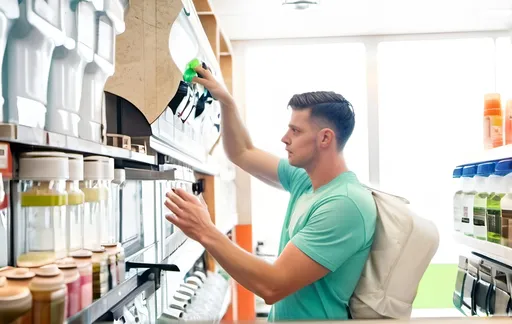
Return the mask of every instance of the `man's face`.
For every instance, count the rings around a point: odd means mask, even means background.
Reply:
[[[301,110],[292,110],[291,119],[288,126],[288,130],[282,139],[282,142],[286,144],[286,150],[288,153],[288,160],[290,164],[297,167],[306,168],[314,159],[317,155],[317,135],[320,128],[310,119],[311,109],[303,109]]]

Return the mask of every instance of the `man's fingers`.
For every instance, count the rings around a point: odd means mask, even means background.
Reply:
[[[179,196],[182,199],[187,202],[197,203],[198,200],[195,196],[180,188],[176,188],[178,189],[175,189],[175,194]]]
[[[174,202],[169,199],[166,199],[165,203],[164,203],[167,208],[175,215],[178,217],[182,216],[183,214],[183,213],[182,209],[177,206]]]
[[[185,201],[181,196],[177,194],[176,189],[173,189],[175,190],[169,191],[166,195],[167,199],[171,200],[174,204],[183,209],[185,206]]]
[[[200,76],[201,74],[202,79],[213,81],[215,80],[211,72],[206,69],[205,69],[200,65],[199,65],[194,69]]]

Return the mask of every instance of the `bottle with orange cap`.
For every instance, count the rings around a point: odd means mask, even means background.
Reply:
[[[505,144],[507,145],[512,144],[512,99],[508,99],[505,110],[504,122],[505,134]]]
[[[501,99],[500,94],[496,93],[489,93],[484,96],[484,141],[484,148],[489,149],[501,146],[503,145],[503,123],[501,103]]]

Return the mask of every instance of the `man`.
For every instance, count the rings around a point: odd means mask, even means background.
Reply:
[[[247,131],[240,120],[234,100],[209,72],[199,67],[195,70],[203,77],[192,80],[206,87],[222,105],[222,138],[226,154],[231,161],[250,174],[272,186],[285,188],[291,195],[281,235],[279,258],[271,265],[236,246],[212,224],[206,207],[195,197],[179,189],[167,194],[166,205],[175,215],[166,216],[168,220],[180,228],[191,238],[199,242],[237,282],[264,299],[267,304],[273,304],[269,317],[269,321],[292,320],[336,320],[349,318],[348,303],[358,281],[369,253],[375,228],[376,208],[371,193],[360,184],[354,173],[347,169],[342,151],[353,130],[355,122],[351,104],[341,95],[331,92],[317,92],[295,95],[289,102],[292,112],[288,130],[282,139],[288,153],[288,162],[254,147]]]

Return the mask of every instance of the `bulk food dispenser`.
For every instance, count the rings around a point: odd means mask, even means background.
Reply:
[[[83,156],[76,154],[68,154],[69,164],[69,179],[66,183],[66,189],[68,196],[68,204],[66,208],[67,220],[67,245],[68,255],[83,248],[83,212],[85,196],[83,191],[80,189],[79,184],[83,179]]]
[[[68,200],[68,195],[66,191],[66,181],[69,177],[68,155],[58,152],[30,152],[20,154],[19,165],[19,174],[20,182],[18,188],[18,197],[19,213],[14,215],[15,233],[15,246],[18,266],[31,268],[43,266],[67,255],[66,242],[67,244],[66,207]]]

